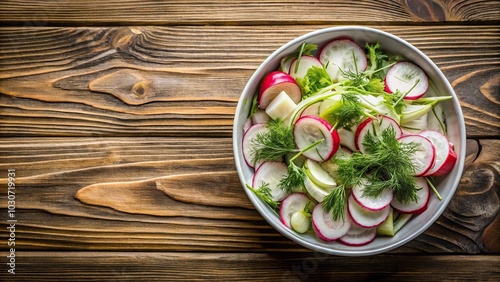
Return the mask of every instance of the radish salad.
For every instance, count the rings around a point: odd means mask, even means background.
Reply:
[[[316,44],[303,43],[296,53],[283,58],[278,69],[264,76],[253,99],[249,116],[245,123],[242,144],[244,158],[247,165],[255,169],[252,182],[246,186],[272,208],[285,226],[298,233],[310,232],[325,242],[336,241],[351,246],[367,245],[377,236],[394,236],[412,216],[425,211],[430,197],[441,197],[434,185],[436,178],[448,174],[458,158],[446,135],[446,123],[440,102],[450,100],[452,96],[440,96],[426,74],[420,67],[397,54],[385,54],[378,43],[359,45],[350,39],[342,38],[325,43],[318,51]]]

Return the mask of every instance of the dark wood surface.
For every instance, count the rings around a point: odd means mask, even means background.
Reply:
[[[1,209],[0,280],[5,281],[194,280],[268,280],[272,281],[327,280],[423,281],[464,280],[500,281],[500,120],[500,6],[498,1],[188,1],[88,1],[1,1],[0,6],[0,202]],[[368,257],[347,258],[323,255],[306,249],[279,234],[256,212],[241,187],[234,165],[231,135],[236,103],[248,79],[264,59],[283,44],[300,35],[321,28],[340,25],[360,25],[378,28],[401,37],[422,50],[441,68],[458,95],[465,117],[467,132],[467,154],[465,168],[458,190],[445,212],[425,233],[405,245],[385,254]],[[7,173],[8,169],[16,169],[16,276],[8,273]]]

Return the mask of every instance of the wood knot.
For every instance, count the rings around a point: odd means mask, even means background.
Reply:
[[[130,47],[134,45],[137,40],[137,36],[142,34],[142,33],[139,29],[135,28],[121,28],[117,30],[112,39],[112,44],[113,48],[119,49],[123,51],[127,51]]]
[[[415,19],[426,22],[430,21],[433,22],[441,22],[446,20],[446,13],[443,7],[438,1],[434,0],[420,0],[416,1],[412,0],[405,0],[404,4],[411,16]]]
[[[143,98],[149,95],[146,95],[148,91],[149,88],[149,84],[152,82],[148,81],[144,80],[145,81],[140,81],[136,83],[132,86],[132,92],[135,97],[141,99],[139,98]]]

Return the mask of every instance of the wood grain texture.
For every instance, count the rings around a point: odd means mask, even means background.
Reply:
[[[287,253],[266,254],[262,253],[208,253],[204,252],[188,253],[158,252],[78,252],[71,253],[63,252],[42,253],[36,252],[19,252],[16,275],[10,275],[5,272],[0,272],[0,279],[11,281],[134,281],[142,280],[153,281],[279,281],[285,282],[308,281],[458,281],[462,280],[485,281],[499,281],[500,275],[497,267],[500,262],[500,256],[487,256],[483,255],[473,256],[439,256],[380,255],[372,257],[360,257],[348,258],[329,256],[312,252],[291,254]]]
[[[265,58],[282,45],[295,37],[325,26],[280,26],[264,27],[206,26],[202,27],[177,26],[173,27],[65,28],[0,28],[0,132],[0,136],[213,136],[230,137],[236,103],[248,79]],[[467,134],[471,137],[495,137],[500,135],[499,99],[500,83],[500,28],[496,26],[454,26],[374,26],[403,38],[422,50],[440,67],[455,89],[463,109],[467,125]]]
[[[353,23],[362,22],[444,22],[467,21],[495,21],[499,19],[500,9],[496,1],[471,1],[462,0],[446,1],[442,0],[390,1],[363,0],[357,1],[326,0],[314,1],[278,1],[274,0],[232,1],[195,1],[191,0],[175,1],[154,1],[150,0],[134,1],[121,1],[115,0],[103,2],[94,0],[78,1],[63,1],[49,0],[41,2],[37,1],[3,0],[0,6],[0,22],[28,26],[42,26],[56,24],[79,25],[83,22],[88,24],[165,25],[188,25],[223,24],[230,25],[284,24],[327,24],[343,22]]]
[[[173,251],[230,251],[303,252],[307,250],[279,234],[256,212],[246,196],[235,170],[230,138],[3,138],[0,150],[0,171],[16,168],[16,208],[17,220],[16,247],[20,250],[54,250]],[[429,230],[393,253],[431,252],[484,253],[500,251],[492,242],[497,241],[498,232],[484,232],[487,227],[494,229],[499,212],[499,180],[500,164],[497,157],[500,145],[499,140],[468,140],[466,169],[458,190],[446,211]],[[6,208],[6,201],[0,197],[0,208]],[[6,179],[2,178],[0,183],[5,186]],[[0,222],[0,228],[5,228],[5,222]]]

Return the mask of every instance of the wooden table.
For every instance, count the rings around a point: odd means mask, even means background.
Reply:
[[[498,1],[383,1],[369,0],[347,1],[193,1],[111,0],[107,1],[3,0],[0,4],[0,104],[1,255],[0,281],[83,281],[106,280],[129,281],[173,280],[270,281],[325,280],[500,280],[500,218],[499,213],[500,151],[500,6]],[[442,216],[422,235],[404,246],[382,255],[348,258],[323,255],[306,249],[279,234],[254,209],[240,185],[234,164],[231,135],[236,103],[246,82],[263,60],[281,45],[300,35],[321,28],[342,25],[363,25],[390,32],[410,42],[427,54],[443,71],[456,91],[464,112],[468,136],[466,166],[458,191]],[[15,171],[15,208],[8,209],[8,170]],[[15,248],[15,276],[10,273],[9,259],[11,247]],[[15,246],[8,246],[8,238],[15,238]],[[14,218],[8,218],[8,211],[15,211]]]

